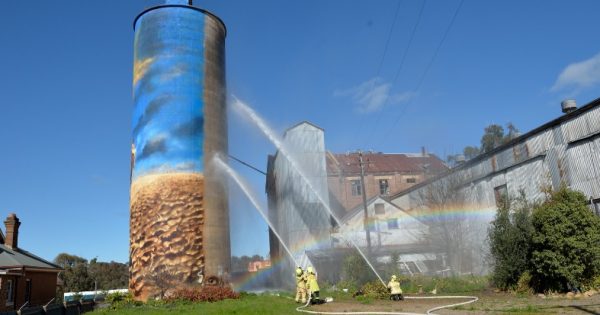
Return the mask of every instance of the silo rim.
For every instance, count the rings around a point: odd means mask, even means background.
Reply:
[[[177,7],[186,8],[198,11],[210,16],[214,18],[222,25],[225,32],[224,36],[226,37],[227,33],[227,29],[226,26],[222,20],[217,16],[209,11],[199,8],[192,6],[187,5],[169,4],[165,4],[167,5],[162,5],[151,7],[146,9],[136,16],[136,17],[133,22],[133,28],[135,32],[135,26],[139,18],[146,13],[157,9],[169,7]]]

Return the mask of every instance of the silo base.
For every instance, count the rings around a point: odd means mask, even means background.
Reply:
[[[166,173],[142,176],[134,180],[131,186],[130,257],[131,261],[129,286],[136,299],[145,300],[149,298],[163,295],[172,289],[198,282],[204,264],[202,228],[204,217],[203,201],[204,197],[204,176],[199,173]]]

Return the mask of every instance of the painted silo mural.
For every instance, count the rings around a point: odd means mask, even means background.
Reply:
[[[158,278],[180,283],[196,283],[211,278],[226,279],[230,261],[227,196],[224,185],[214,177],[207,163],[214,152],[227,152],[225,104],[224,50],[225,27],[219,19],[206,11],[188,5],[164,5],[143,11],[135,20],[133,92],[134,108],[132,123],[132,144],[130,212],[130,255],[131,265],[130,288],[136,297],[144,300],[158,293],[156,282]]]

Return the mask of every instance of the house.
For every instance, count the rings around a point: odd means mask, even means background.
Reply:
[[[367,199],[380,195],[385,196],[392,195],[411,187],[448,170],[446,164],[434,154],[429,154],[423,147],[421,153],[394,153],[368,152],[362,153],[366,195]],[[363,192],[360,177],[361,171],[358,153],[341,154],[326,152],[327,179],[332,201],[338,203],[346,212],[361,204]]]
[[[56,265],[30,253],[18,247],[18,233],[21,222],[15,214],[11,213],[4,222],[6,229],[6,236],[0,230],[0,312],[18,310],[27,303],[27,306],[37,306],[46,304],[56,297],[58,273],[63,269]]]
[[[371,241],[371,247],[374,249],[388,249],[392,252],[395,247],[399,249],[403,245],[419,243],[423,243],[426,239],[428,232],[428,226],[412,216],[399,207],[380,196],[376,196],[367,201],[367,210],[369,221],[367,224]],[[350,237],[356,245],[362,248],[367,246],[366,237],[366,232],[364,218],[364,208],[362,204],[351,210],[345,217],[340,220],[341,225],[336,227],[332,235],[334,247],[349,247],[348,245],[344,245]]]

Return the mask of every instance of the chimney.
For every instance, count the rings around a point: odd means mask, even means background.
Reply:
[[[18,246],[18,230],[21,223],[15,214],[11,212],[4,222],[5,223],[6,231],[5,245],[12,249],[16,249]]]
[[[568,99],[561,102],[561,104],[562,112],[566,114],[576,110],[577,109],[576,102],[576,101],[572,99]]]
[[[422,145],[421,152],[422,156],[425,157],[427,156],[427,152],[425,147],[423,146]]]

